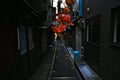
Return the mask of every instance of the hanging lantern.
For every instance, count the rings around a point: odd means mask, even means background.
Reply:
[[[52,32],[56,33],[57,31],[57,26],[53,26],[51,27],[52,31]]]
[[[52,31],[52,32],[56,33],[60,33],[65,31],[66,27],[66,25],[61,24],[58,26],[53,26],[51,27]]]
[[[62,31],[65,31],[66,27],[66,25],[65,24],[61,24],[60,27]]]
[[[61,28],[58,27],[57,29],[57,33],[59,33],[63,32]]]
[[[70,14],[65,14],[65,15],[62,20],[64,21],[62,22],[66,22],[70,21]]]
[[[67,14],[70,12],[70,9],[67,7],[65,7],[63,11],[66,15]]]
[[[65,15],[66,14],[59,14],[58,17],[60,24],[62,22]]]
[[[57,33],[60,33],[65,31],[66,27],[67,26],[62,24],[58,26],[57,29]]]
[[[70,20],[68,23],[69,26],[74,26],[74,25]]]
[[[68,5],[72,5],[73,4],[73,0],[65,0],[66,4]]]

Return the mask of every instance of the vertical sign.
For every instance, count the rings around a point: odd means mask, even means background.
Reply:
[[[83,0],[79,0],[79,16],[82,16],[82,12],[83,4]]]

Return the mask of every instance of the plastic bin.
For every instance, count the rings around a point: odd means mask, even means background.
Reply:
[[[80,60],[80,51],[76,50],[75,52],[74,50],[74,60]]]

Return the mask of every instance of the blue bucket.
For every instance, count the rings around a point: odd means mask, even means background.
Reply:
[[[74,51],[74,58],[75,60],[79,60],[80,58],[80,52],[78,51]]]

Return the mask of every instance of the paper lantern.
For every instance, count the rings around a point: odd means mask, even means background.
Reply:
[[[73,0],[65,0],[65,3],[68,5],[72,5],[73,4]]]
[[[57,29],[57,33],[60,33],[65,31],[66,27],[67,26],[62,24],[58,26]]]
[[[65,14],[64,18],[63,16],[63,21],[66,22],[71,21],[70,18],[70,14]]]
[[[53,26],[51,27],[52,31],[52,32],[56,33],[60,33],[65,31],[66,27],[66,25],[61,24],[58,26]]]
[[[59,14],[58,17],[60,22],[62,22],[65,15],[66,14]]]
[[[63,10],[64,13],[67,14],[71,11],[70,10],[68,7],[65,7]]]
[[[52,31],[52,32],[56,33],[57,31],[57,26],[53,26],[51,27]]]
[[[74,25],[70,20],[68,23],[69,26],[74,26]]]

